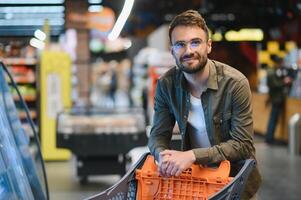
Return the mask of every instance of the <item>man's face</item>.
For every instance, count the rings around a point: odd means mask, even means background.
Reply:
[[[183,71],[190,74],[195,73],[202,70],[205,66],[207,62],[208,56],[211,50],[211,39],[207,40],[206,34],[204,30],[196,26],[176,26],[172,32],[171,37],[172,44],[171,45],[171,52],[175,59],[177,66]]]

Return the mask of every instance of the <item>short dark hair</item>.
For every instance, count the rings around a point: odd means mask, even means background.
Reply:
[[[174,18],[171,22],[169,28],[169,35],[170,43],[172,42],[171,40],[171,36],[172,32],[176,26],[196,26],[204,30],[206,34],[207,39],[209,39],[209,32],[208,28],[204,19],[197,11],[193,10],[188,10],[186,11],[181,13]]]

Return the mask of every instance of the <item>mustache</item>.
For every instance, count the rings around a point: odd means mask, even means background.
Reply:
[[[195,56],[194,53],[189,53],[191,54],[186,54],[181,57],[181,60],[193,58]]]
[[[194,58],[194,57],[199,59],[201,57],[199,53],[197,52],[193,52],[188,54],[183,55],[180,59],[182,62],[185,58],[186,59]]]

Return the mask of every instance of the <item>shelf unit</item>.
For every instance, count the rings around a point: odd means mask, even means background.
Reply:
[[[3,62],[5,63],[13,78],[16,83],[21,94],[29,109],[30,116],[35,124],[37,130],[38,120],[38,104],[37,79],[38,81],[37,74],[38,60],[35,58],[25,58],[11,57],[9,58],[2,58]],[[27,132],[30,136],[34,135],[28,122],[26,119],[26,114],[15,89],[10,85],[12,95],[18,110],[19,116],[26,134]]]

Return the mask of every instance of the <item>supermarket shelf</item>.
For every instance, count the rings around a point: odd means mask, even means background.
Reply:
[[[30,80],[27,78],[14,78],[14,81],[18,84],[35,84],[35,80]]]
[[[25,111],[19,111],[19,116],[21,120],[24,119],[26,119],[26,115]],[[31,118],[34,119],[37,117],[37,112],[32,110],[33,111],[29,111]]]
[[[36,58],[16,57],[5,57],[0,59],[8,68],[8,69],[14,80],[23,98],[29,109],[30,116],[36,124],[38,119],[37,96],[37,67],[40,61]],[[22,122],[23,127],[25,131],[29,136],[33,135],[32,131],[26,119],[26,112],[22,108],[22,104],[20,104],[20,99],[16,91],[12,86],[10,80],[6,75],[6,79],[10,87],[10,91],[14,101],[17,105],[19,118]],[[34,125],[37,126],[37,124]]]
[[[25,95],[23,96],[22,96],[25,101],[28,102],[36,101],[36,96],[34,95]],[[18,96],[16,95],[17,96],[13,96],[13,98],[15,101],[19,101],[20,100]]]
[[[7,65],[36,65],[38,62],[36,58],[20,58],[14,57],[16,58],[2,58],[3,62]]]

